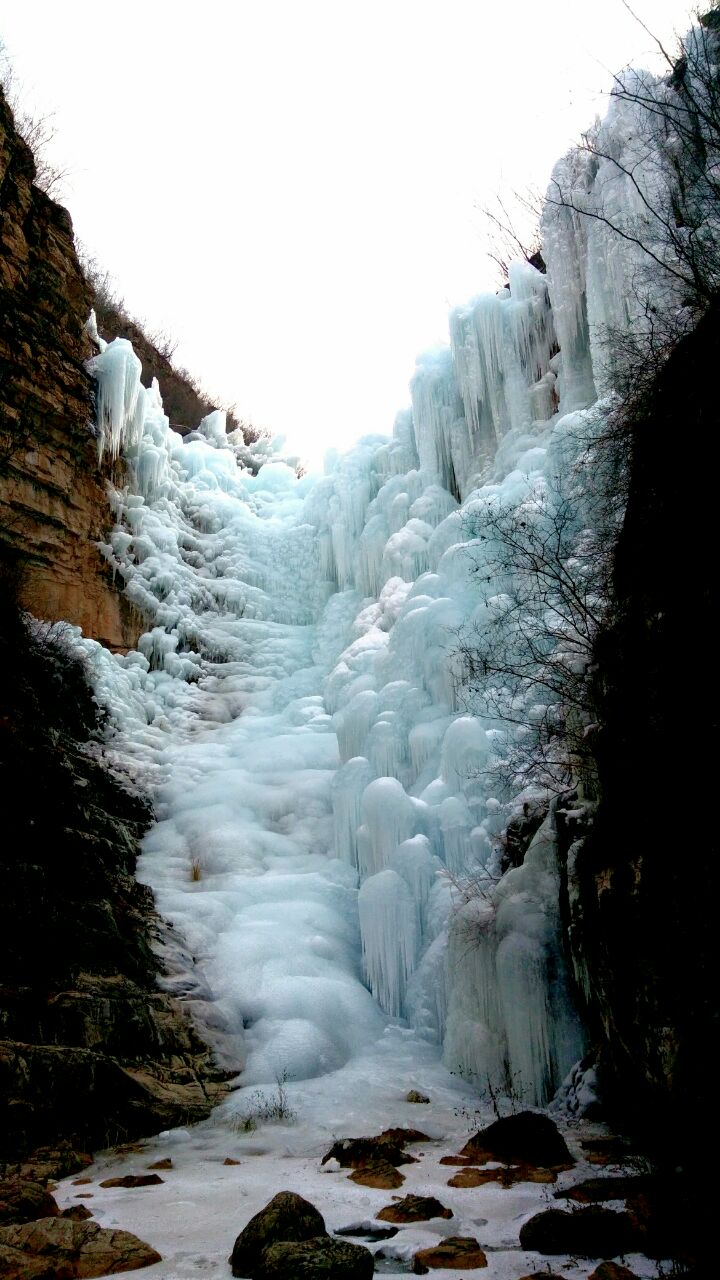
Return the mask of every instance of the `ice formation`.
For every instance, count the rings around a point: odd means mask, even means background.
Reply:
[[[514,576],[483,529],[492,510],[517,511],[530,523],[551,508],[559,470],[583,490],[588,444],[609,381],[601,329],[630,323],[631,246],[613,239],[606,226],[549,203],[542,223],[547,275],[526,263],[512,266],[508,288],[458,307],[450,317],[451,346],[420,357],[411,386],[412,408],[398,415],[392,437],[367,436],[345,456],[330,455],[324,475],[298,478],[291,467],[269,460],[255,476],[220,415],[211,415],[184,441],[170,429],[156,384],[143,389],[137,359],[126,341],[103,344],[90,366],[98,385],[99,448],[126,459],[128,486],[113,493],[116,526],[103,552],[147,623],[137,652],[115,657],[92,645],[98,692],[111,711],[116,752],[156,789],[158,822],[146,838],[139,874],[155,889],[160,911],[183,932],[194,966],[169,981],[199,1008],[211,1000],[226,1052],[245,1068],[244,1080],[305,1079],[344,1067],[395,1018],[441,1046],[449,1068],[514,1086],[528,1102],[546,1102],[584,1053],[563,947],[553,807],[521,866],[500,876],[499,838],[515,805],[532,796],[523,780],[501,783],[493,767],[528,717],[547,713],[535,689],[495,689],[494,712],[473,693],[457,637],[469,626],[477,637],[507,612]],[[555,173],[584,202],[631,199],[603,161],[591,173],[584,152],[572,152]],[[603,126],[608,148],[635,154],[632,107],[617,102]],[[582,549],[591,536],[580,501],[572,571],[582,572]],[[569,662],[576,656],[571,629],[554,619]]]

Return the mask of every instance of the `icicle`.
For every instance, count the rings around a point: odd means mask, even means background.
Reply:
[[[413,406],[413,422],[421,467],[438,477],[443,487],[451,493],[457,490],[457,481],[454,473],[451,446],[453,424],[463,418],[463,410],[454,375],[450,351],[446,348],[440,348],[419,356],[410,388]]]
[[[487,761],[491,748],[486,733],[481,724],[476,718],[469,716],[462,716],[452,722],[447,729],[443,740],[441,770],[443,779],[453,791],[466,790],[477,782]]]
[[[417,935],[419,940],[423,940],[425,933],[425,913],[430,892],[436,880],[439,864],[433,854],[430,842],[425,835],[420,834],[402,842],[391,855],[388,866],[403,877],[411,891],[417,914]]]
[[[366,788],[362,798],[362,812],[364,824],[368,832],[370,861],[362,869],[364,874],[368,875],[383,869],[397,846],[412,835],[415,822],[415,803],[406,794],[400,782],[392,777],[381,777],[370,783]]]
[[[529,846],[522,866],[507,873],[495,888],[478,889],[454,919],[451,932],[452,950],[460,966],[451,999],[445,1060],[455,1058],[483,1079],[488,1074],[502,1091],[508,1081],[527,1104],[544,1105],[584,1050],[584,1032],[575,1012],[563,950],[555,819],[552,810]]]
[[[336,856],[354,867],[358,867],[358,851],[357,834],[361,824],[362,801],[363,793],[374,777],[367,759],[357,757],[344,764],[334,775],[332,786],[332,798],[334,819],[335,847]]]
[[[358,900],[364,971],[373,994],[385,1011],[394,1016],[402,1016],[407,981],[415,966],[418,946],[416,908],[411,891],[405,881],[395,871],[387,869],[372,876],[361,886]]]
[[[123,450],[138,443],[143,427],[145,393],[140,381],[142,366],[129,340],[117,338],[86,363],[88,371],[98,383],[97,399],[98,451],[100,461],[105,452],[109,452],[111,459],[115,460]]]
[[[354,757],[365,754],[365,741],[378,713],[378,695],[374,690],[366,689],[358,693],[335,714],[333,724],[337,734],[341,761],[344,763]]]
[[[101,353],[104,352],[107,346],[107,341],[100,336],[98,332],[96,313],[94,309],[91,309],[88,319],[85,325],[85,329],[92,342],[96,345]]]
[[[467,870],[474,860],[475,851],[472,836],[472,831],[476,824],[472,814],[464,798],[456,796],[445,798],[440,805],[440,824],[442,833],[445,865],[454,876]]]

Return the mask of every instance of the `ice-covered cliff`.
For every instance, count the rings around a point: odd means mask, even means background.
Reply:
[[[115,655],[77,634],[74,642],[92,658],[95,688],[111,719],[110,749],[153,792],[158,820],[145,838],[139,874],[184,939],[191,966],[167,956],[165,985],[194,1010],[228,1068],[242,1067],[247,1085],[287,1077],[346,1113],[349,1099],[389,1074],[413,1088],[418,1067],[441,1054],[446,1068],[534,1103],[547,1103],[588,1047],[579,1005],[591,980],[568,943],[568,924],[580,928],[569,877],[584,816],[583,744],[591,725],[571,693],[583,678],[606,604],[599,584],[621,514],[599,446],[613,395],[613,353],[624,335],[642,333],[673,295],[674,277],[647,268],[669,250],[647,210],[662,207],[664,178],[636,92],[618,93],[588,146],[573,151],[556,167],[542,221],[542,271],[524,261],[511,265],[507,287],[452,311],[449,346],[421,355],[411,382],[411,407],[399,413],[391,436],[366,436],[346,455],[329,457],[324,474],[300,477],[280,461],[249,471],[246,452],[215,413],[184,438],[170,428],[157,383],[144,388],[140,362],[126,339],[102,343],[87,367],[96,384],[98,456],[124,461],[124,485],[110,492],[115,527],[101,547],[110,575],[146,627],[135,650]]]
[[[113,496],[116,525],[104,552],[127,596],[148,621],[137,650],[123,657],[94,651],[97,685],[115,726],[114,748],[157,788],[160,819],[145,841],[141,875],[155,889],[161,911],[183,929],[196,968],[171,980],[213,1022],[229,1060],[244,1064],[246,1081],[311,1078],[364,1061],[371,1047],[409,1027],[417,1044],[440,1044],[449,1069],[511,1087],[529,1102],[546,1102],[586,1048],[569,967],[561,906],[566,887],[559,858],[554,780],[522,767],[523,742],[555,713],[552,685],[536,673],[546,660],[581,665],[588,653],[576,616],[564,616],[562,595],[524,593],[528,569],[508,556],[499,519],[536,532],[563,523],[559,558],[568,580],[599,616],[591,581],[599,475],[594,449],[609,383],[606,334],[636,324],[638,248],[567,204],[548,203],[542,224],[546,275],[525,262],[511,266],[508,289],[473,300],[450,315],[450,347],[421,356],[411,383],[412,408],[399,413],[391,438],[366,437],[348,454],[330,459],[325,475],[298,478],[283,464],[267,464],[256,477],[244,470],[217,414],[185,441],[168,427],[157,384],[146,390],[130,343],[116,339],[94,358],[101,449],[126,458],[132,483]],[[637,199],[637,191],[612,162],[591,164],[580,150],[561,162],[554,179],[584,207]],[[498,665],[480,661],[488,638],[500,633],[515,647],[539,625],[546,651],[500,678]],[[603,127],[603,149],[631,158],[635,141],[633,104],[616,101]],[[517,862],[508,866],[506,831],[523,812],[537,815]]]

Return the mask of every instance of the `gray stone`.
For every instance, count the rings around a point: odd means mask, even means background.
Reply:
[[[324,1220],[316,1208],[302,1197],[294,1192],[284,1191],[279,1193],[247,1223],[236,1239],[230,1259],[233,1276],[253,1279],[261,1274],[263,1253],[269,1246],[284,1242],[298,1243],[313,1238],[327,1236]]]
[[[373,1254],[364,1246],[327,1237],[317,1237],[299,1243],[283,1242],[272,1245],[265,1250],[262,1260],[261,1280],[346,1280],[368,1280],[374,1273]]]
[[[77,1222],[61,1216],[0,1228],[0,1274],[7,1280],[42,1280],[47,1276],[67,1280],[74,1278],[81,1280],[142,1268],[161,1261],[161,1255],[137,1237],[126,1231],[100,1228],[95,1222]]]

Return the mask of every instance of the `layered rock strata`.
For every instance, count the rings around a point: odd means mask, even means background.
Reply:
[[[75,1150],[101,1147],[205,1117],[220,1094],[227,1074],[217,1067],[191,1022],[188,1009],[177,999],[158,990],[159,952],[168,930],[155,914],[151,892],[133,878],[139,838],[151,818],[148,804],[108,769],[103,753],[98,712],[81,662],[69,653],[61,637],[32,636],[7,601],[8,587],[5,582],[4,608],[0,612],[0,663],[15,673],[0,691],[0,778],[5,796],[3,841],[0,866],[3,888],[0,916],[0,1160],[12,1168],[38,1148],[67,1143]],[[57,1162],[52,1155],[36,1157],[44,1177]]]
[[[30,149],[16,131],[9,108],[0,89],[0,555],[23,566],[22,604],[42,619],[69,621],[110,648],[125,649],[134,645],[142,629],[141,618],[116,589],[96,543],[105,536],[112,520],[106,494],[107,475],[99,470],[94,436],[92,384],[83,363],[93,352],[83,326],[93,298],[77,260],[69,214],[34,185],[35,165]]]

